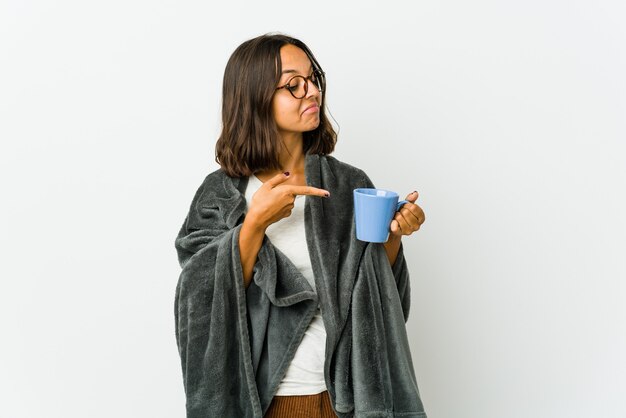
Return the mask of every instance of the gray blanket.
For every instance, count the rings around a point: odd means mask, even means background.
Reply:
[[[317,291],[313,290],[295,266],[265,237],[254,268],[253,282],[245,289],[239,252],[238,238],[246,210],[245,192],[247,178],[230,178],[221,169],[209,174],[196,192],[175,244],[182,269],[176,289],[175,308],[176,337],[181,360],[188,418],[229,417],[263,417],[319,303],[327,335],[325,368],[325,380],[334,409],[339,417],[426,417],[415,378],[405,327],[410,301],[409,275],[402,248],[393,267],[389,263],[383,245],[361,242],[355,238],[352,189],[374,186],[364,172],[329,156],[306,155],[305,170],[307,185],[330,190],[331,198],[305,197],[305,230]]]

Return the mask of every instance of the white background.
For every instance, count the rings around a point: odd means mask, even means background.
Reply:
[[[626,169],[626,32],[624,3],[618,0],[440,1],[397,2],[347,1],[223,3],[155,0],[69,1],[2,0],[0,11],[0,184],[2,193],[0,287],[0,418],[184,417],[184,392],[174,333],[174,292],[180,270],[173,245],[194,193],[206,174],[216,169],[213,148],[220,129],[221,80],[228,56],[246,39],[277,30],[302,39],[313,50],[328,76],[327,106],[341,128],[335,157],[364,169],[378,187],[396,190],[403,196],[416,189],[427,219],[420,232],[404,239],[412,277],[412,308],[408,328],[420,390],[429,418],[626,417],[626,284]]]

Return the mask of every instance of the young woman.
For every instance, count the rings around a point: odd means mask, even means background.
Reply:
[[[268,34],[244,42],[233,52],[224,72],[222,113],[223,129],[216,146],[216,160],[222,168],[206,176],[195,197],[175,243],[182,270],[176,290],[175,313],[177,342],[181,359],[188,417],[426,417],[415,379],[405,327],[410,301],[409,275],[400,240],[418,230],[425,219],[423,210],[416,203],[418,192],[412,192],[392,222],[389,240],[383,244],[361,242],[355,238],[352,189],[375,186],[363,171],[331,157],[337,137],[325,114],[326,75],[306,44],[286,35]]]

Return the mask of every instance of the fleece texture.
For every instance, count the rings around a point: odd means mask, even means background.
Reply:
[[[179,261],[182,268],[176,289],[175,306],[175,331],[181,362],[188,418],[229,417],[263,417],[319,303],[327,334],[325,368],[325,379],[333,408],[339,417],[406,417],[425,418],[412,363],[405,325],[409,313],[410,299],[409,274],[402,247],[392,268],[382,244],[356,240],[353,207],[353,188],[375,187],[363,171],[330,156],[306,155],[305,174],[308,185],[329,190],[330,198],[305,197],[305,231],[317,289],[317,294],[295,266],[265,237],[253,270],[253,282],[245,289],[238,244],[240,230],[247,210],[244,194],[248,179],[228,177],[221,169],[207,175],[193,198],[190,209],[175,241]]]

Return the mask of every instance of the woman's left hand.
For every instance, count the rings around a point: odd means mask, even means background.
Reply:
[[[423,210],[415,203],[419,195],[417,191],[414,191],[405,198],[409,201],[409,203],[405,203],[395,215],[390,227],[391,233],[391,237],[399,239],[404,235],[410,235],[421,228],[419,227],[425,222],[425,216]]]

